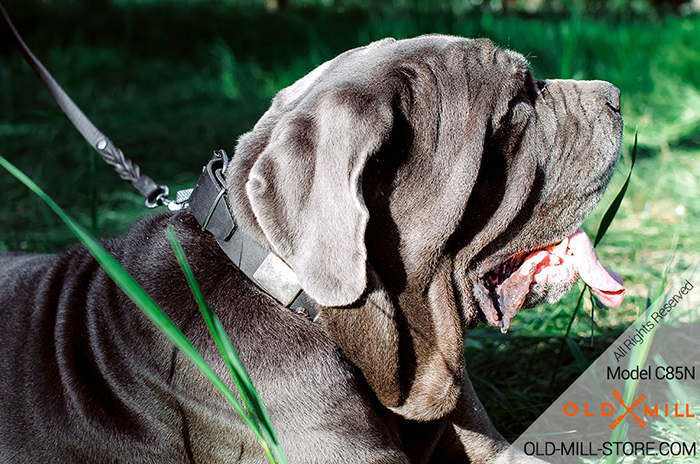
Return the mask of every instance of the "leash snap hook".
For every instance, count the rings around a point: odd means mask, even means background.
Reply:
[[[149,208],[153,209],[159,206],[166,206],[171,211],[179,211],[187,207],[190,196],[194,189],[186,189],[177,191],[175,200],[171,200],[167,197],[169,193],[169,188],[164,185],[160,187],[162,191],[153,201],[146,200],[145,205]]]
[[[167,197],[169,193],[169,188],[164,185],[159,186],[161,191],[151,202],[147,197],[145,201],[145,206],[151,209],[153,209],[161,205],[167,205],[172,202]]]

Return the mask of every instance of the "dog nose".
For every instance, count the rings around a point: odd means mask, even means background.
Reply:
[[[612,84],[608,82],[602,81],[591,81],[597,88],[596,90],[598,94],[602,96],[605,101],[605,104],[614,110],[619,112],[620,108],[620,90]]]
[[[604,94],[607,100],[607,104],[615,110],[618,111],[620,110],[620,90],[612,84],[607,83],[606,89]]]

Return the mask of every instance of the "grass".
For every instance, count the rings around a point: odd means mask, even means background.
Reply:
[[[8,172],[43,200],[93,256],[112,279],[151,321],[202,373],[221,393],[255,435],[271,463],[286,464],[286,459],[278,440],[274,428],[258,394],[254,387],[221,323],[203,297],[196,282],[182,247],[171,225],[166,232],[169,240],[194,296],[203,314],[206,323],[236,386],[239,394],[245,403],[245,409],[238,399],[186,337],[143,289],[102,246],[87,230],[68,216],[58,204],[22,172],[0,155],[0,165]]]
[[[223,2],[156,3],[134,5],[127,2],[92,10],[88,2],[4,2],[29,45],[90,118],[157,182],[169,184],[171,191],[192,186],[214,148],[232,148],[238,135],[250,129],[266,109],[274,93],[341,51],[387,36],[403,38],[433,31],[489,39],[527,55],[537,77],[597,78],[611,81],[622,89],[622,112],[627,126],[622,160],[601,205],[583,226],[592,237],[605,209],[625,181],[632,142],[630,127],[639,128],[639,153],[627,194],[598,251],[601,260],[625,278],[628,292],[624,304],[616,310],[600,310],[586,295],[570,330],[570,341],[563,341],[580,292],[575,290],[556,306],[543,306],[522,312],[507,335],[484,327],[468,333],[464,352],[472,381],[499,430],[512,440],[630,324],[657,290],[675,239],[678,246],[667,272],[676,276],[698,258],[700,247],[700,103],[700,18],[626,19],[592,19],[584,17],[501,16],[460,13],[426,6],[351,8],[309,6],[272,14],[255,7],[229,7]],[[101,236],[117,235],[146,213],[141,198],[103,164],[90,169],[90,150],[62,115],[0,31],[0,153],[20,166],[80,223],[93,225]],[[75,238],[48,209],[4,173],[0,173],[0,249],[56,252],[75,243]],[[551,360],[561,355],[561,364],[552,383]]]

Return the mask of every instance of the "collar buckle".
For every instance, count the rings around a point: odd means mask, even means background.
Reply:
[[[204,231],[208,231],[220,240],[228,240],[236,229],[236,225],[232,218],[225,201],[221,201],[226,192],[223,174],[227,166],[227,156],[223,150],[217,150],[216,155],[203,169],[202,174],[189,199],[189,205],[192,212]]]
[[[214,157],[204,168],[201,176],[189,198],[189,208],[203,230],[212,234],[228,257],[254,284],[284,306],[297,310],[303,309],[302,314],[309,314],[309,318],[313,320],[316,315],[316,311],[304,292],[294,271],[278,256],[260,246],[244,233],[238,230],[224,198],[227,192],[223,175],[228,165],[228,158],[224,150],[217,150]]]

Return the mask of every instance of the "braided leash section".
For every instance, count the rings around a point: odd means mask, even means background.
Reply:
[[[165,193],[165,187],[157,185],[151,178],[146,175],[141,173],[139,166],[134,163],[124,155],[122,150],[118,148],[106,137],[98,141],[94,147],[106,162],[113,167],[116,173],[124,180],[128,182],[142,194],[146,199],[147,205],[157,203],[159,197]]]
[[[121,149],[117,148],[109,139],[106,138],[99,141],[94,148],[98,151],[105,161],[114,168],[117,173],[122,179],[131,183],[135,182],[140,176],[140,168],[130,160],[126,158]]]
[[[96,143],[94,147],[106,162],[113,167],[120,178],[134,185],[142,176],[139,166],[134,164],[131,160],[125,157],[122,150],[117,147],[106,137]]]
[[[134,164],[131,160],[125,157],[121,149],[117,149],[117,152],[113,158],[109,158],[103,154],[105,161],[109,164],[113,166],[115,170],[121,178],[132,183],[136,182],[141,176],[140,170],[139,166]]]

